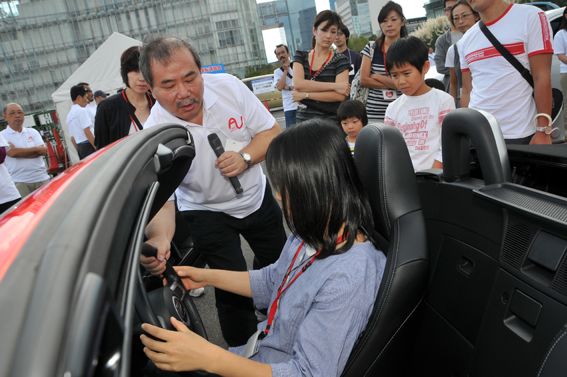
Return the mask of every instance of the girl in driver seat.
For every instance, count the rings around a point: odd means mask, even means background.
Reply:
[[[356,172],[353,159],[341,131],[337,126],[320,119],[312,119],[285,131],[272,142],[267,152],[266,165],[272,184],[282,205],[291,234],[278,261],[262,269],[244,272],[204,269],[182,266],[175,268],[187,289],[210,286],[252,298],[259,309],[268,308],[268,319],[258,324],[258,330],[245,345],[227,350],[213,344],[193,333],[178,320],[170,318],[177,331],[170,331],[144,323],[143,330],[155,339],[142,335],[145,353],[160,369],[170,371],[202,370],[222,376],[340,376],[357,338],[364,329],[371,313],[383,275],[386,258],[376,247],[371,209]]]

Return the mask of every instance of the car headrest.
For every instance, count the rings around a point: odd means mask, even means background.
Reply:
[[[448,183],[468,178],[470,171],[470,149],[471,143],[477,151],[481,169],[486,185],[501,183],[509,181],[511,176],[508,156],[504,139],[500,128],[495,118],[488,112],[466,108],[460,108],[449,113],[443,120],[442,130],[443,177]]]
[[[399,130],[394,127],[381,125],[369,125],[364,127],[357,138],[354,157],[360,179],[367,192],[372,209],[376,230],[389,241],[393,224],[395,220],[407,213],[412,212],[421,208],[417,188],[416,177],[406,144]]]

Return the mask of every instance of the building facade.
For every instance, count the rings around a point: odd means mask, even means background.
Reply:
[[[369,4],[368,0],[337,0],[336,5],[336,12],[340,15],[343,22],[347,27],[352,35],[372,35],[372,27],[370,17]]]
[[[172,0],[168,1],[146,0],[23,0],[2,2],[0,8],[0,103],[20,102],[28,112],[53,107],[50,94],[62,83],[115,31],[139,40],[160,34],[178,36],[191,42],[199,52],[203,65],[223,63],[227,72],[243,77],[247,66],[264,64],[266,60],[261,31],[255,0]]]
[[[444,15],[444,1],[442,0],[429,0],[429,2],[424,5],[424,7],[426,11],[426,16],[428,19],[433,18],[435,18],[439,16]]]
[[[307,50],[311,48],[312,28],[313,22],[317,13],[314,0],[277,0],[257,3],[258,13],[263,30],[278,28],[282,28],[285,30],[286,42],[292,54],[297,50]]]

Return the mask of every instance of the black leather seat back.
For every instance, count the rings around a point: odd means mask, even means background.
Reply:
[[[420,304],[426,284],[428,267],[425,224],[419,199],[415,175],[406,145],[400,132],[392,127],[371,125],[364,128],[357,139],[355,153],[355,162],[362,182],[368,194],[373,213],[376,230],[389,242],[385,252],[387,259],[386,269],[383,278],[369,323],[354,348],[343,372],[342,376],[394,376],[403,374],[403,364],[411,351],[412,337],[410,327],[412,316]]]

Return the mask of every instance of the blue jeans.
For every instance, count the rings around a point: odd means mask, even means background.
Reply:
[[[296,123],[296,114],[297,110],[291,110],[287,111],[284,111],[286,126],[285,124],[285,128],[289,128],[295,125]]]

